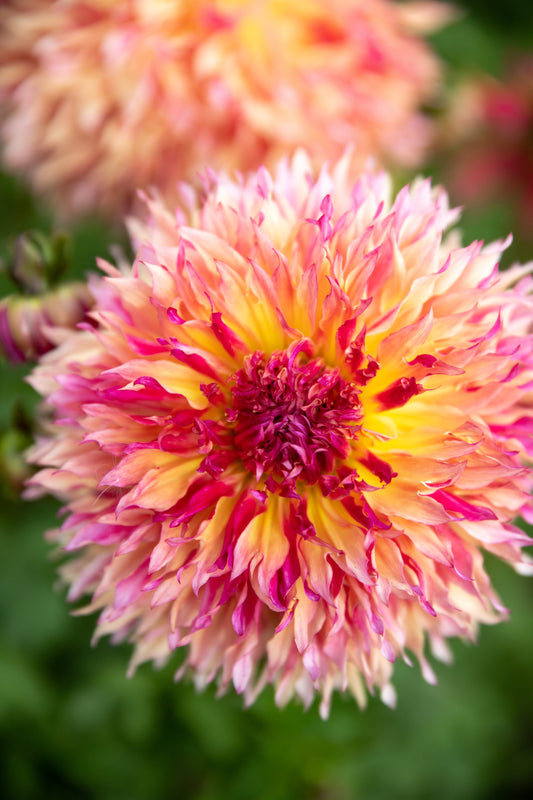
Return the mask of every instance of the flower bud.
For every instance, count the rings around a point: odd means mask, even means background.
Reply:
[[[12,363],[21,363],[34,360],[61,342],[65,337],[65,331],[71,331],[84,319],[88,310],[92,307],[93,299],[86,284],[82,282],[73,282],[49,291],[41,296],[30,297],[11,295],[0,301],[0,354]]]
[[[12,247],[12,257],[6,271],[22,293],[38,294],[55,285],[67,269],[69,263],[68,240],[64,233],[56,233],[48,236],[40,231],[27,231],[16,238]]]

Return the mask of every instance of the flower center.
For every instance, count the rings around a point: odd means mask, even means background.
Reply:
[[[310,359],[311,345],[306,339],[282,351],[275,352],[269,357],[258,351],[247,357],[242,368],[235,374],[232,392],[233,403],[227,419],[235,422],[234,435],[234,446],[245,465],[259,479],[265,474],[268,488],[279,487],[279,483],[291,489],[297,479],[313,484],[333,470],[337,461],[346,457],[350,450],[349,440],[355,436],[362,415],[356,387],[342,378],[338,370],[327,367],[321,358]]]

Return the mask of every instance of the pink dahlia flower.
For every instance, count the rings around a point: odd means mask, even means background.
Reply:
[[[509,69],[506,82],[500,82],[487,75],[470,80],[458,88],[452,97],[450,111],[444,124],[443,137],[450,150],[450,190],[459,202],[483,205],[498,200],[511,203],[514,208],[521,234],[531,239],[533,210],[533,56],[523,56],[514,60]]]
[[[194,177],[205,166],[246,169],[274,162],[280,154],[305,143],[318,161],[340,155],[347,143],[355,143],[361,155],[380,154],[409,165],[418,160],[428,136],[428,122],[417,109],[434,92],[440,67],[419,33],[443,21],[442,3],[399,4],[388,0],[126,0],[7,0],[0,11],[0,93],[4,102],[4,120],[0,130],[6,167],[27,174],[38,191],[51,192],[64,216],[96,209],[118,217],[129,207],[136,187],[155,185],[166,194],[173,194],[177,180]]]
[[[135,643],[131,670],[146,659],[163,663],[176,648],[187,649],[182,668],[201,686],[216,679],[222,692],[231,684],[251,703],[265,684],[272,683],[280,706],[296,695],[309,705],[316,691],[322,696],[321,713],[327,715],[333,689],[350,690],[362,706],[367,690],[379,687],[386,702],[395,701],[390,681],[394,658],[416,656],[428,681],[435,678],[424,653],[427,640],[437,658],[447,659],[447,637],[474,637],[479,623],[497,622],[506,615],[484,569],[483,551],[492,552],[525,573],[530,565],[520,549],[531,541],[512,521],[520,514],[531,520],[531,476],[525,465],[532,454],[533,306],[531,267],[516,267],[500,275],[497,262],[505,243],[460,245],[457,235],[442,236],[458,214],[449,210],[445,193],[422,180],[392,199],[388,174],[363,173],[354,186],[346,158],[314,180],[308,158],[300,152],[291,163],[282,162],[273,178],[264,170],[239,183],[211,173],[201,197],[189,188],[175,214],[156,199],[149,201],[150,221],[133,220],[131,229],[138,252],[133,267],[99,264],[107,276],[92,278],[93,321],[43,358],[30,381],[45,398],[57,421],[33,449],[32,461],[44,467],[30,482],[30,494],[49,490],[65,502],[66,521],[49,536],[70,555],[62,571],[72,601],[91,593],[86,612],[100,610],[96,635]]]

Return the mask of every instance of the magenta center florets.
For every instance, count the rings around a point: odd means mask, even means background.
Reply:
[[[228,419],[234,422],[234,446],[245,465],[258,479],[264,476],[267,482],[291,486],[299,479],[314,484],[323,476],[331,474],[339,460],[346,458],[350,450],[349,440],[355,436],[358,429],[357,423],[362,416],[356,387],[342,378],[338,370],[327,367],[321,358],[309,358],[309,345],[300,343],[291,349],[275,352],[269,357],[258,351],[246,358],[244,365],[235,375],[232,392],[233,406],[228,412]]]

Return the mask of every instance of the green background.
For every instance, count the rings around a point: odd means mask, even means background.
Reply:
[[[197,694],[190,682],[174,684],[172,663],[159,672],[144,664],[133,679],[124,678],[130,653],[128,645],[113,647],[106,641],[89,646],[95,618],[71,617],[62,592],[54,589],[56,564],[41,533],[55,524],[57,504],[51,500],[22,503],[4,475],[1,482],[0,563],[0,793],[8,800],[139,800],[143,799],[246,800],[416,800],[424,798],[464,800],[524,800],[533,795],[533,582],[495,561],[488,565],[496,588],[512,611],[510,623],[482,629],[476,648],[454,641],[454,665],[436,665],[438,687],[427,686],[417,669],[398,663],[395,673],[399,707],[393,712],[374,698],[362,713],[350,697],[335,696],[329,720],[321,722],[315,705],[305,713],[296,703],[281,711],[274,706],[271,690],[266,690],[253,707],[247,710],[233,693],[216,700],[214,688]],[[532,49],[533,4],[507,0],[493,5],[471,0],[472,13],[435,37],[435,45],[447,63],[449,80],[454,81],[462,72],[484,70],[499,75],[510,45]],[[52,219],[13,178],[0,177],[0,237],[4,255],[9,237],[33,226],[51,230]],[[23,384],[25,369],[1,367],[0,456],[11,465],[16,457],[12,421],[17,408],[31,415],[33,392]],[[86,220],[75,228],[73,242],[74,277],[93,268],[95,255],[108,256],[110,244],[123,236],[95,220]],[[513,228],[512,210],[504,203],[464,215],[465,239],[501,237]],[[533,243],[517,240],[509,258],[527,258]],[[447,167],[438,161],[426,170],[445,181]]]

